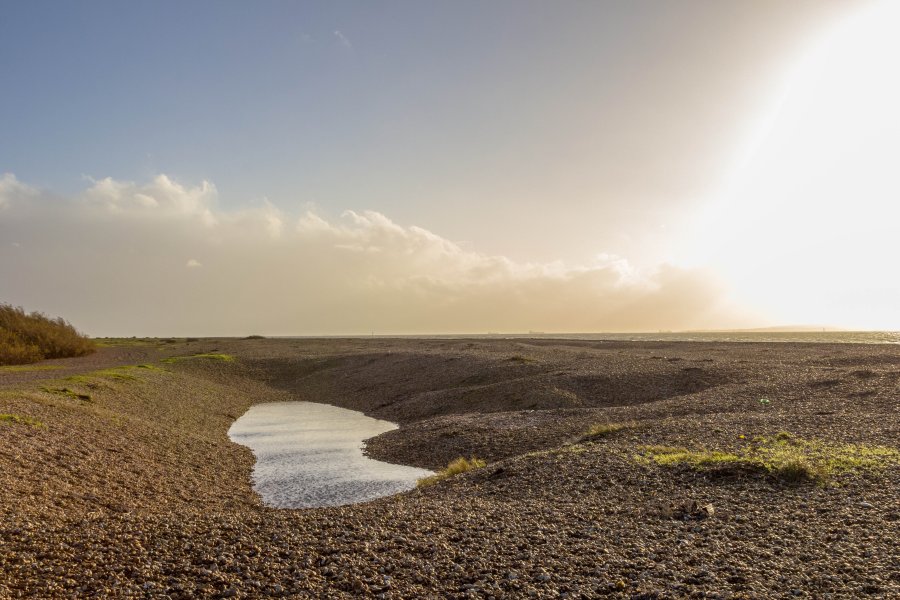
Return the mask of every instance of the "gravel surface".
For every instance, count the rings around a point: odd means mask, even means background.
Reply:
[[[897,447],[900,430],[900,347],[889,345],[724,343],[634,343],[562,340],[203,340],[188,342],[124,340],[91,356],[41,363],[54,369],[0,370],[0,413],[28,417],[42,424],[0,421],[0,598],[136,597],[434,598],[896,598],[900,597],[900,467],[836,477],[826,485],[788,484],[761,473],[662,466],[635,458],[646,445],[666,445],[736,452],[753,437],[785,431],[810,440]],[[474,455],[489,461],[487,466],[405,494],[354,506],[300,510],[265,508],[250,487],[252,453],[227,439],[228,426],[252,404],[285,400],[322,401],[400,423],[401,428],[370,440],[367,451],[378,459],[435,469],[457,457]],[[584,438],[592,423],[629,423],[609,436]]]

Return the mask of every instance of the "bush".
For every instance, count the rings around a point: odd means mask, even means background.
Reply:
[[[18,365],[36,362],[42,359],[43,355],[40,350],[36,345],[28,343],[15,333],[4,329],[0,329],[0,365]]]
[[[36,312],[28,314],[20,307],[16,307],[6,304],[0,304],[0,365],[33,363],[46,358],[62,358],[89,354],[95,350],[94,343],[62,318],[51,318]]]

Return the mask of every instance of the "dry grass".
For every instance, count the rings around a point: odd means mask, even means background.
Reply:
[[[440,471],[434,475],[420,479],[417,483],[418,487],[423,487],[434,484],[438,482],[458,474],[484,467],[487,464],[483,460],[473,457],[467,459],[463,457],[459,457],[448,464],[447,468]]]
[[[626,423],[597,423],[591,426],[584,434],[582,438],[583,441],[587,441],[607,437],[626,429],[634,428],[637,425],[631,421]]]
[[[51,318],[37,312],[27,313],[20,307],[16,307],[6,304],[0,304],[0,365],[13,365],[33,363],[48,358],[61,358],[86,355],[96,350],[94,343],[62,318]]]

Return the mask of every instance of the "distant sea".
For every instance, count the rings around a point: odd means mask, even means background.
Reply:
[[[755,331],[751,332],[673,332],[651,333],[563,334],[556,335],[540,334],[528,334],[508,337],[528,337],[623,341],[681,341],[704,342],[775,342],[808,343],[839,343],[900,344],[900,332],[876,331],[850,332],[835,331],[813,332],[808,331],[800,332],[766,332]]]
[[[799,343],[842,343],[865,344],[900,344],[900,331],[804,331],[800,332],[778,331],[749,331],[727,332],[670,332],[648,333],[549,333],[535,332],[519,334],[507,334],[497,333],[462,335],[418,335],[396,336],[375,334],[371,337],[399,337],[405,338],[438,339],[568,339],[572,340],[666,342],[684,341],[691,342],[776,342]],[[346,336],[350,337],[369,337],[371,336]]]

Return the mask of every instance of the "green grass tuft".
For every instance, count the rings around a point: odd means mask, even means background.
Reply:
[[[203,353],[201,354],[197,354],[191,355],[170,357],[161,360],[161,362],[169,364],[175,363],[183,360],[196,359],[202,359],[217,360],[227,362],[232,362],[236,359],[233,355],[225,354]]]
[[[58,370],[64,368],[59,365],[35,365],[16,365],[0,366],[0,373],[7,372],[22,372],[43,371]]]
[[[786,432],[781,432],[771,437],[756,437],[749,445],[732,452],[713,450],[690,450],[685,448],[661,446],[642,446],[636,458],[642,462],[649,462],[668,467],[682,465],[698,470],[715,470],[731,468],[764,474],[785,482],[794,483],[812,482],[823,485],[835,476],[866,472],[878,472],[891,465],[900,465],[900,451],[894,448],[856,444],[835,444],[800,438]]]
[[[475,457],[468,459],[461,457],[449,463],[447,467],[434,475],[420,479],[417,483],[417,487],[423,487],[431,485],[448,478],[461,473],[481,468],[487,464],[484,461]]]
[[[129,365],[100,370],[94,371],[87,373],[74,375],[64,378],[63,381],[85,385],[91,387],[96,387],[98,379],[104,379],[127,382],[138,381],[143,380],[135,374],[138,370],[149,370],[162,372],[166,372],[166,370],[155,365],[147,364],[141,365]]]
[[[155,345],[159,343],[158,340],[150,338],[94,338],[93,340],[98,347],[137,347]]]
[[[86,374],[75,375],[65,378],[65,381],[76,383],[87,384],[93,383],[96,378],[103,378],[124,381],[138,381],[137,377],[119,369],[126,369],[123,367],[94,371]]]
[[[591,426],[583,435],[582,440],[598,439],[610,436],[620,431],[635,427],[635,423],[627,422],[629,423],[598,423]]]
[[[91,394],[82,393],[67,387],[60,387],[42,386],[40,389],[45,392],[52,394],[63,396],[68,398],[85,402],[92,402],[93,400]]]
[[[43,427],[43,423],[40,421],[31,417],[8,413],[4,414],[0,414],[0,424],[5,425],[16,424],[20,424],[35,428],[39,428]]]

